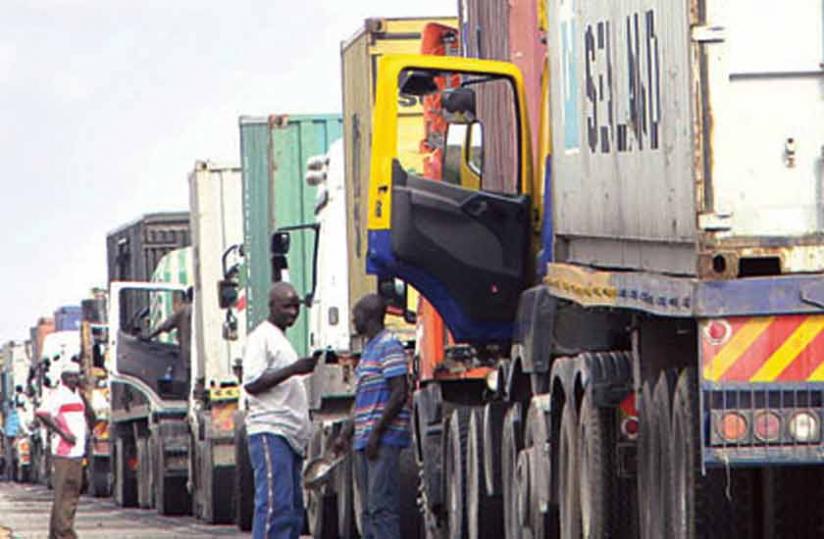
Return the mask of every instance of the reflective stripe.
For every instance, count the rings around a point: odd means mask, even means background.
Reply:
[[[266,466],[267,476],[268,495],[267,500],[267,509],[265,529],[265,536],[268,537],[272,521],[274,499],[273,484],[273,478],[271,458],[268,440],[268,435],[264,434],[262,436],[262,440],[264,447],[264,458]]]

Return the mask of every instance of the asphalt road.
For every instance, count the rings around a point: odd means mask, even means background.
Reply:
[[[144,539],[178,537],[229,538],[250,537],[250,534],[239,532],[235,526],[214,526],[202,523],[191,517],[166,517],[158,515],[154,510],[142,509],[125,509],[115,506],[112,500],[81,496],[74,527],[80,538],[139,538]],[[52,496],[53,492],[40,485],[0,482],[0,539],[24,539],[47,538]]]

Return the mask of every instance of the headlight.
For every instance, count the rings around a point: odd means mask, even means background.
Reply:
[[[493,370],[486,375],[486,384],[489,390],[493,392],[498,392],[498,370]]]

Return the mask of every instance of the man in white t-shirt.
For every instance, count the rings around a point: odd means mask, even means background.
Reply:
[[[258,539],[298,539],[303,527],[303,497],[301,476],[304,455],[311,433],[307,396],[302,375],[311,374],[317,362],[318,355],[300,359],[285,335],[285,330],[294,324],[299,312],[300,301],[293,287],[289,283],[280,282],[272,286],[269,301],[270,316],[248,335],[243,362],[243,386],[247,394],[248,413],[245,418],[250,458],[254,470],[255,492],[255,510],[253,524],[253,538]]]
[[[74,519],[82,485],[82,461],[85,453],[86,437],[95,420],[95,415],[80,387],[80,365],[70,360],[61,374],[61,384],[47,399],[36,413],[36,417],[42,422],[51,434],[50,444],[52,453],[54,497],[49,528],[49,539],[77,538],[73,529]]]

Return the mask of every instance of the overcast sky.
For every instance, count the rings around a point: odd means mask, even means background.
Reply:
[[[187,209],[187,174],[197,158],[238,163],[238,115],[340,112],[340,41],[352,35],[367,17],[456,15],[457,0],[99,0],[2,0],[0,8],[0,163],[2,167],[2,210],[0,214],[0,298],[0,341],[28,339],[28,330],[40,315],[50,315],[58,305],[79,303],[93,285],[106,285],[105,232],[150,211]]]

